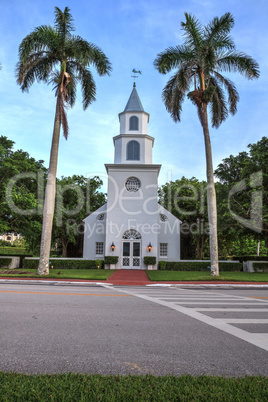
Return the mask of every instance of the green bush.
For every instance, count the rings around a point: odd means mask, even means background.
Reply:
[[[159,261],[158,264],[158,269],[161,270],[166,270],[166,261]]]
[[[99,269],[103,268],[103,262],[104,264],[103,260],[95,260],[95,266],[98,270]]]
[[[256,262],[258,263],[253,263],[253,268],[255,272],[259,270],[266,271],[268,270],[268,262],[266,263],[260,263]]]
[[[96,264],[95,260],[72,260],[55,259],[51,260],[50,261],[50,268],[53,269],[96,269]],[[24,268],[33,269],[37,269],[38,267],[39,259],[33,260],[27,260],[25,258],[23,266]]]
[[[10,255],[14,256],[25,255],[26,250],[24,249],[26,248],[12,247],[0,247],[0,255]],[[29,253],[28,254],[29,256]]]
[[[0,247],[13,247],[9,241],[7,241],[0,239]]]
[[[11,258],[0,258],[0,268],[9,268],[10,264],[11,264],[12,260]]]
[[[204,261],[200,262],[194,261],[181,261],[173,262],[167,261],[166,264],[166,270],[177,271],[206,271],[211,268],[210,267],[210,261]],[[219,262],[219,270],[222,271],[230,271],[237,272],[242,270],[242,263],[223,262]]]
[[[144,264],[149,265],[155,265],[156,263],[156,257],[152,256],[145,256],[144,259]]]
[[[247,255],[245,256],[236,256],[232,258],[234,259],[232,260],[241,262],[250,261],[268,261],[268,256],[261,256],[251,255]]]
[[[104,260],[104,264],[117,264],[118,262],[119,257],[117,256],[105,256]]]

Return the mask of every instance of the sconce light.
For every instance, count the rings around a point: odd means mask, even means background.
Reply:
[[[148,251],[151,252],[152,248],[151,241],[148,246]]]
[[[114,251],[115,247],[114,242],[112,242],[111,247],[112,251]]]

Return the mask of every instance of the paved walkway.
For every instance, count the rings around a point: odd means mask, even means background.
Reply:
[[[130,284],[134,286],[145,286],[152,283],[148,277],[146,272],[147,271],[134,269],[135,270],[118,270],[113,273],[108,279],[108,282],[113,284],[120,285],[128,285]]]

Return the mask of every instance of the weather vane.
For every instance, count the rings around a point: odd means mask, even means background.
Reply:
[[[132,71],[134,74],[134,75],[130,77],[134,78],[134,86],[133,84],[134,88],[136,86],[135,79],[135,78],[139,78],[137,77],[139,76],[135,75],[136,74],[140,74],[141,76],[142,72],[143,71],[134,69]]]

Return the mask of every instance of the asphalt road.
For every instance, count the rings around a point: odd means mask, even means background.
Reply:
[[[240,376],[249,375],[268,375],[268,290],[207,289],[174,287],[166,288],[81,286],[61,285],[0,284],[0,349],[1,353],[0,370],[30,373],[50,373],[69,372],[111,374],[179,374]]]

